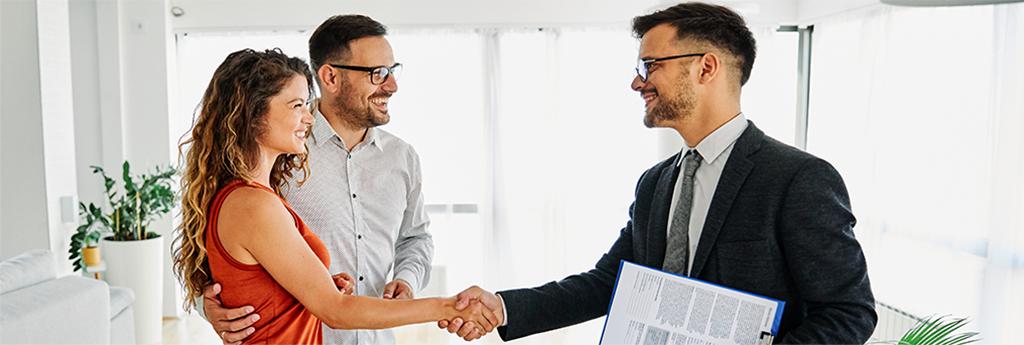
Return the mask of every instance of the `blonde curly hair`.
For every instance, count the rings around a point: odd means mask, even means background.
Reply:
[[[251,182],[255,177],[250,174],[258,163],[259,146],[256,140],[266,131],[265,120],[269,99],[282,90],[290,79],[297,75],[305,77],[312,96],[312,76],[308,65],[301,59],[286,56],[279,48],[260,52],[248,48],[229,54],[216,70],[202,98],[190,137],[179,145],[179,153],[186,151],[182,181],[182,222],[176,231],[173,257],[175,274],[186,290],[185,309],[192,310],[205,287],[213,284],[204,241],[208,220],[208,209],[219,189],[236,178]],[[303,180],[309,173],[306,154],[286,154],[278,157],[273,166],[270,179],[271,188],[279,193],[295,170],[303,170]]]

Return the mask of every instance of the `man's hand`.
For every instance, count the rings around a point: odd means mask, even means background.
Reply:
[[[409,284],[405,281],[400,279],[395,279],[387,284],[384,288],[383,297],[385,299],[414,299],[413,291]]]
[[[227,309],[222,306],[221,301],[218,296],[221,291],[221,284],[215,284],[204,289],[203,307],[207,321],[211,324],[225,345],[240,345],[245,338],[255,332],[255,328],[249,327],[261,318],[258,314],[249,315],[254,312],[254,307],[250,306],[244,306],[239,308]]]
[[[355,282],[354,278],[350,275],[346,273],[340,273],[332,276],[334,282],[338,289],[346,295],[352,295],[354,291],[355,286]]]
[[[497,325],[499,326],[504,323],[503,317],[504,313],[502,303],[498,296],[477,286],[473,286],[456,295],[458,300],[455,307],[458,310],[464,310],[474,300],[483,303],[484,306],[492,310],[498,319]],[[485,335],[477,330],[479,327],[471,322],[465,323],[460,317],[453,320],[442,320],[438,321],[438,327],[442,329],[448,328],[449,333],[455,334],[467,341],[471,341],[479,338]]]

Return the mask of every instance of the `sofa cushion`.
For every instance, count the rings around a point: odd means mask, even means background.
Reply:
[[[134,295],[132,289],[121,287],[110,287],[110,317],[113,318],[133,304],[134,300]]]
[[[0,263],[0,294],[4,294],[25,287],[49,280],[56,279],[57,275],[56,270],[56,262],[54,256],[51,252],[44,250],[32,250],[11,258]]]
[[[110,340],[110,304],[108,287],[106,283],[94,279],[77,276],[68,276],[58,279],[50,280],[3,294],[0,299],[0,344],[108,344]]]

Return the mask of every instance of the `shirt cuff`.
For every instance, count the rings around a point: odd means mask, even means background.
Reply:
[[[205,314],[204,301],[205,297],[201,295],[198,297],[194,298],[195,306],[194,310],[200,315],[200,317],[204,319],[204,320],[208,320]]]
[[[501,295],[497,293],[495,295],[497,296],[500,303],[501,303],[503,315],[502,316],[502,321],[501,325],[498,326],[503,327],[508,325],[507,309],[504,301]]]
[[[418,295],[422,287],[420,286],[419,281],[420,281],[418,276],[410,270],[402,270],[404,271],[397,272],[394,277],[395,280],[401,280],[409,284],[410,288],[412,288],[414,296]]]

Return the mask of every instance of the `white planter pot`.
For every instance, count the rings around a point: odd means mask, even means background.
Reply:
[[[114,241],[105,239],[101,241],[102,253],[107,268],[106,275],[106,281],[112,286],[126,287],[132,289],[136,299],[132,305],[135,322],[136,344],[153,344],[162,342],[162,317],[163,261],[162,257],[164,241],[162,237],[140,241]]]

